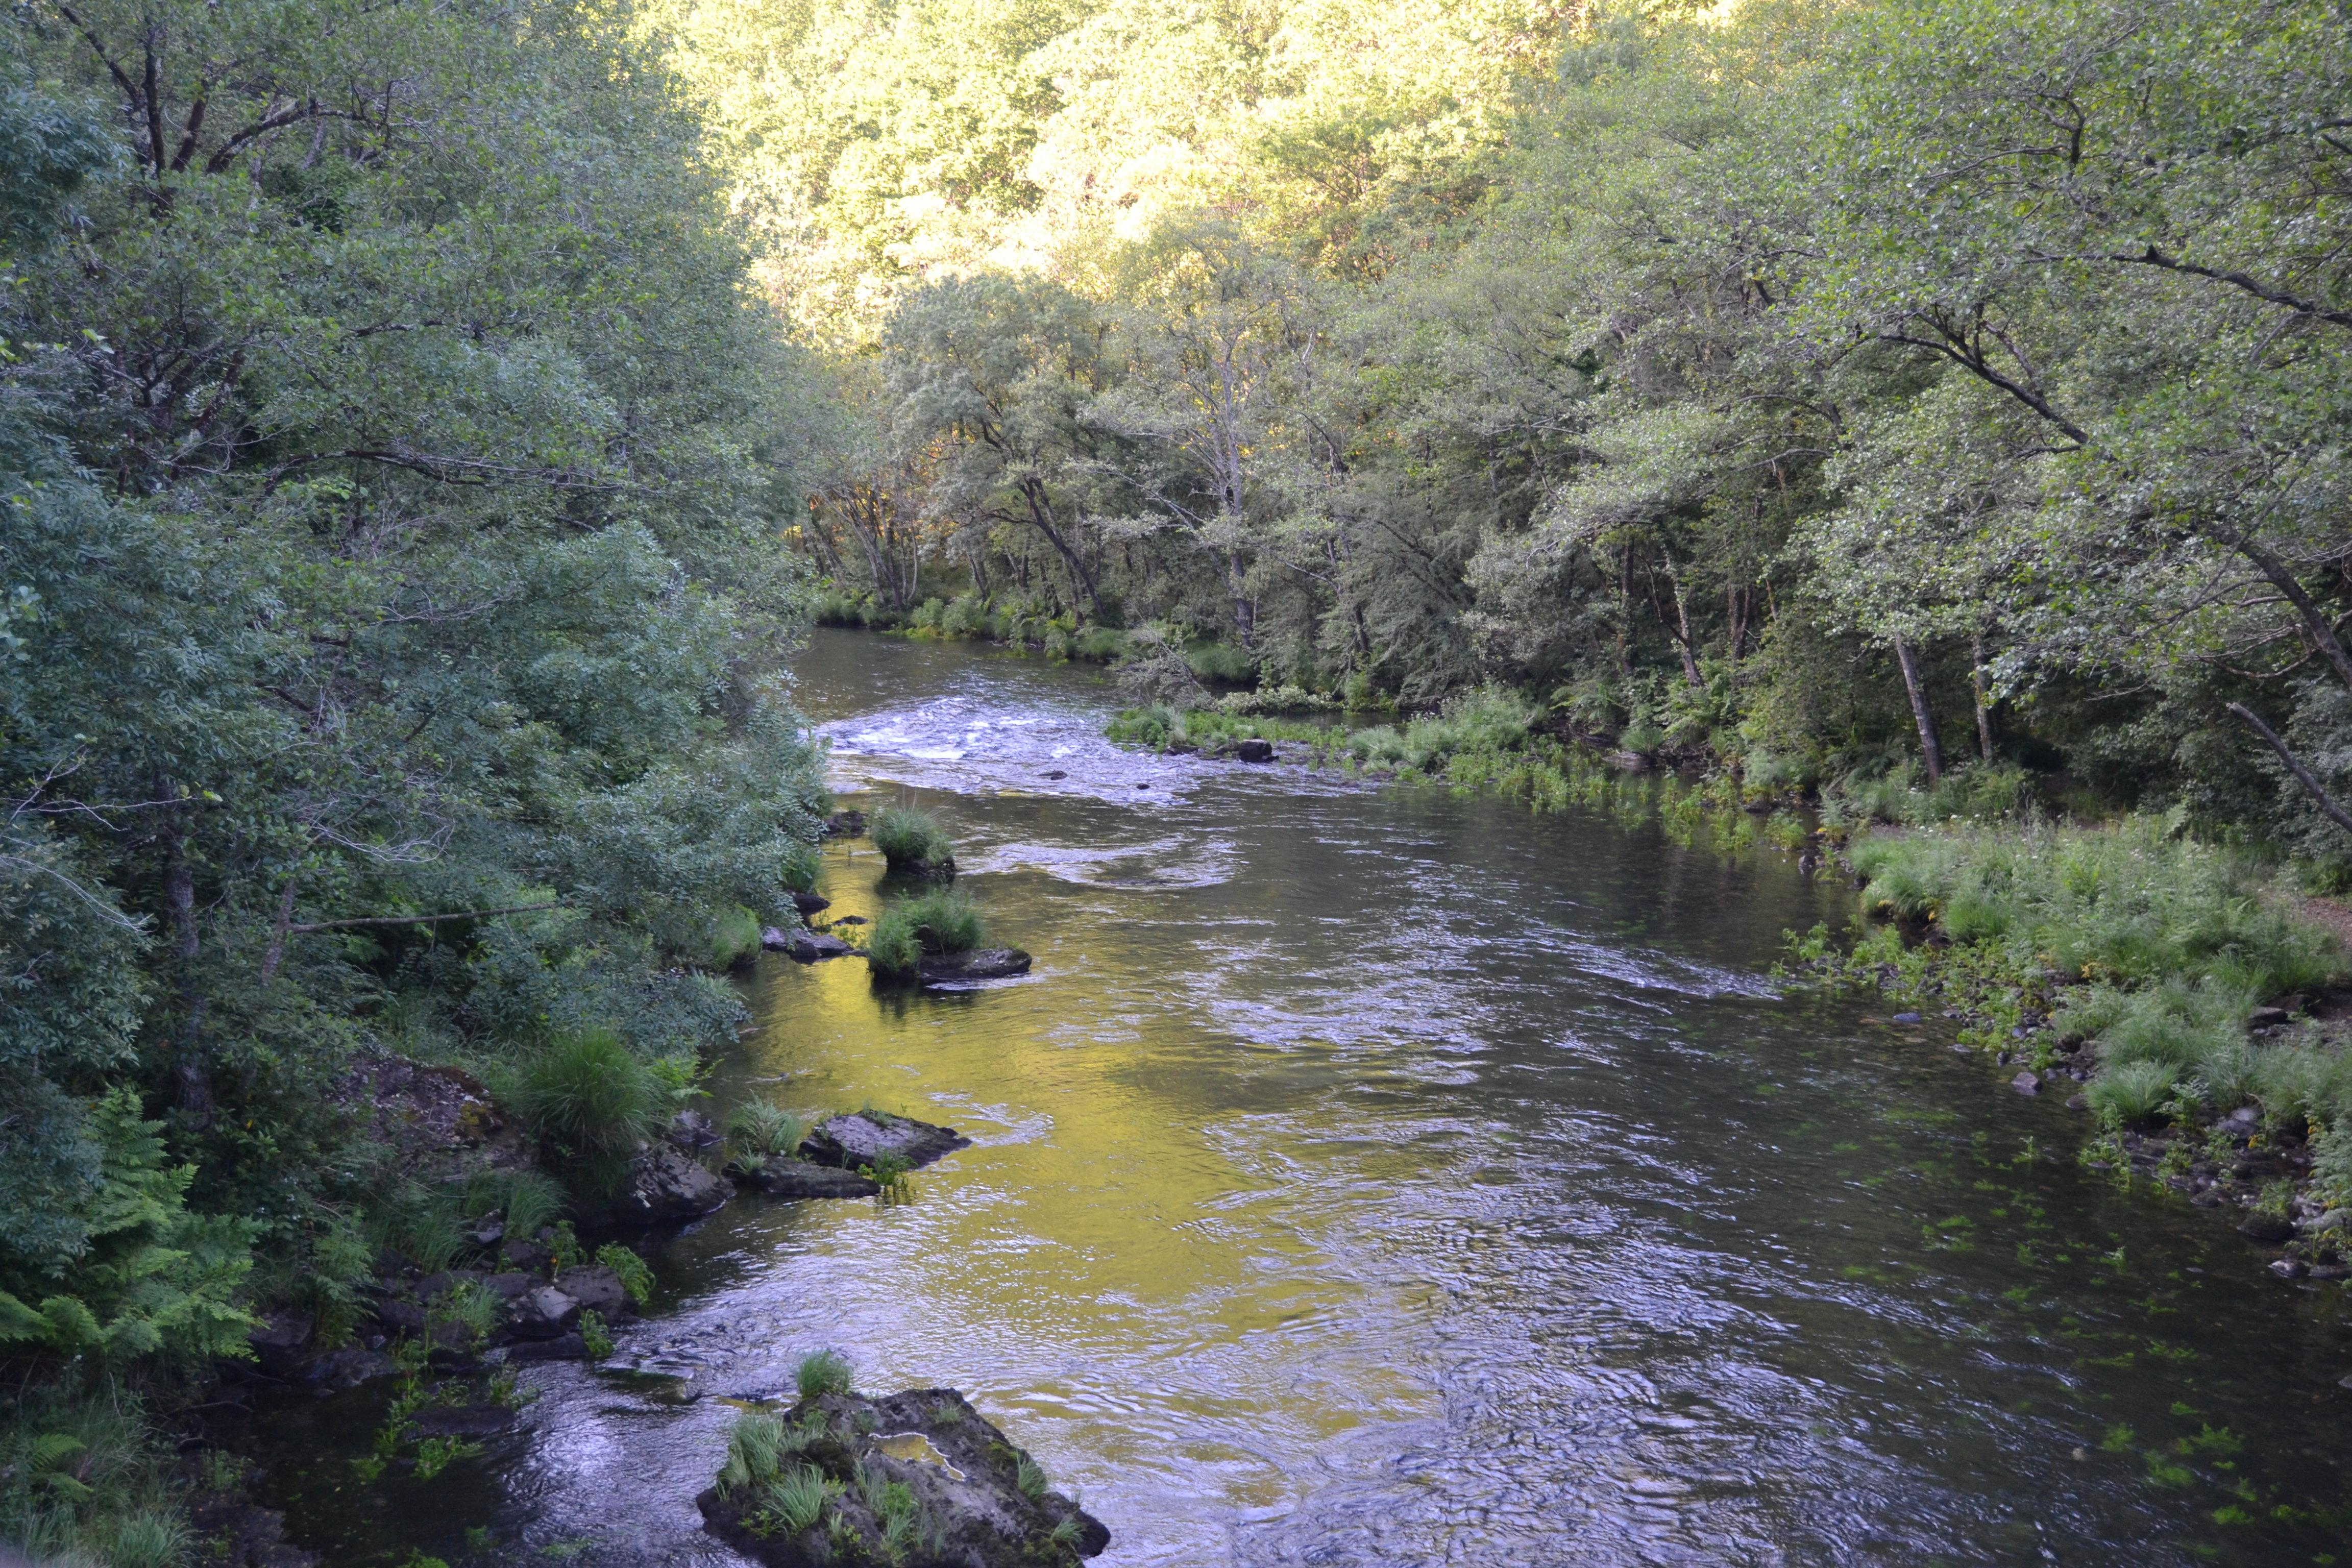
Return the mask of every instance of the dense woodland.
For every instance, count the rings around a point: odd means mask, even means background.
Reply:
[[[592,1038],[675,1094],[740,1013],[710,968],[747,921],[788,921],[826,802],[785,669],[810,611],[948,634],[995,634],[1364,707],[1426,710],[1509,687],[1569,731],[1781,792],[1976,772],[2057,811],[2170,811],[2172,828],[2259,849],[2320,888],[2352,880],[2352,18],[2336,0],[1789,0],[1599,6],[1524,0],[646,0],[638,6],[513,0],[22,0],[0,47],[0,1330],[18,1388],[0,1458],[0,1536],[30,1550],[163,1563],[178,1551],[167,1499],[126,1459],[110,1491],[39,1455],[60,1421],[135,1447],[137,1399],[241,1345],[258,1300],[334,1305],[424,1205],[336,1096],[355,1053],[395,1049],[522,1083],[545,1054]]]

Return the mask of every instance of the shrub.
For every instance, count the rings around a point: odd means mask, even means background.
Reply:
[[[755,912],[741,906],[729,906],[718,911],[710,920],[707,931],[684,957],[697,967],[725,970],[751,960],[761,950],[761,925]]]
[[[547,1155],[593,1195],[602,1195],[616,1186],[640,1143],[651,1134],[670,1108],[670,1093],[649,1062],[634,1052],[611,1029],[593,1028],[560,1036],[532,1056],[519,1073],[515,1093],[519,1108]]]
[[[785,1447],[787,1427],[775,1415],[748,1410],[738,1416],[730,1432],[727,1457],[716,1481],[720,1493],[730,1493],[740,1489],[762,1486],[776,1475],[779,1458]]]
[[[848,1394],[853,1388],[853,1369],[846,1358],[832,1349],[822,1349],[803,1356],[797,1366],[795,1379],[797,1390],[803,1399],[828,1394]]]
[[[1177,714],[1164,704],[1121,711],[1107,726],[1106,734],[1114,743],[1146,747],[1164,751],[1177,731],[1179,721]]]
[[[866,951],[871,973],[876,978],[890,981],[912,980],[919,973],[922,951],[913,926],[896,910],[887,911],[870,931]]]
[[[795,1153],[804,1135],[804,1122],[801,1117],[763,1100],[753,1100],[738,1106],[729,1123],[729,1136],[736,1150],[765,1158],[791,1157]]]
[[[1255,658],[1247,650],[1220,642],[1193,643],[1184,649],[1184,658],[1192,674],[1200,679],[1238,684],[1255,680],[1256,669]]]
[[[952,847],[935,819],[918,809],[890,805],[877,811],[869,822],[868,837],[885,857],[890,871],[926,874],[953,870]]]

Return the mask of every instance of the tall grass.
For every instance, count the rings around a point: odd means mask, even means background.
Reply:
[[[911,807],[889,806],[878,810],[869,822],[868,836],[893,872],[926,873],[953,867],[952,845],[936,820],[928,814]]]
[[[2246,1020],[2259,1003],[2330,984],[2346,973],[2345,957],[2331,935],[2297,917],[2247,857],[2181,837],[2144,816],[2105,827],[2063,827],[2032,822],[1998,828],[1961,825],[1865,835],[1848,849],[1869,910],[1906,921],[1937,922],[1955,945],[1948,972],[2052,998],[2052,1031],[2095,1045],[2096,1071],[2085,1097],[2110,1127],[2229,1109],[2252,1099],[2274,1119],[2352,1126],[2352,1058],[2311,1035],[2267,1045],[2249,1037]],[[1881,936],[1857,952],[1924,974],[1927,960]],[[2346,1150],[2346,1177],[2352,1180],[2352,1149]]]
[[[604,1195],[616,1188],[639,1144],[656,1130],[669,1109],[674,1094],[652,1063],[635,1052],[611,1029],[589,1028],[557,1036],[521,1065],[513,1096],[548,1159],[590,1195]]]
[[[917,974],[925,953],[961,952],[979,947],[984,937],[984,925],[977,909],[965,895],[943,889],[887,908],[871,930],[866,951],[870,967],[878,978],[901,981]]]
[[[803,1139],[805,1128],[803,1118],[763,1100],[751,1100],[739,1106],[730,1118],[728,1130],[730,1142],[738,1152],[763,1159],[791,1158]]]
[[[1853,842],[1848,858],[1865,883],[1863,901],[1875,912],[1938,921],[1954,941],[2004,948],[2023,963],[2052,966],[2074,977],[2139,984],[2163,978],[2208,983],[2231,994],[2265,997],[2321,984],[2342,973],[2343,960],[2330,938],[2271,900],[2256,866],[2240,856],[2174,836],[2157,819],[2141,816],[2103,829],[2043,826],[1871,834]]]

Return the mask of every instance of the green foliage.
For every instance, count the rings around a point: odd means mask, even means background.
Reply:
[[[121,1086],[94,1102],[88,1121],[100,1152],[99,1185],[72,1218],[85,1242],[78,1254],[46,1269],[11,1267],[0,1270],[0,1345],[117,1367],[150,1354],[190,1362],[249,1355],[244,1337],[258,1321],[237,1302],[251,1268],[251,1223],[191,1213],[184,1199],[196,1173],[190,1165],[168,1163],[161,1123],[143,1119],[134,1091]]]
[[[564,1207],[565,1196],[560,1184],[539,1172],[527,1171],[483,1170],[467,1178],[460,1208],[468,1217],[480,1218],[495,1214],[501,1216],[505,1237],[528,1240],[557,1219]]]
[[[877,811],[869,821],[868,836],[893,872],[921,874],[953,869],[952,847],[936,820],[928,814],[911,807],[887,806]]]
[[[853,1370],[847,1360],[835,1351],[825,1348],[803,1356],[796,1368],[795,1380],[797,1389],[803,1398],[811,1398],[828,1393],[846,1394],[852,1390]]]
[[[613,1269],[634,1301],[642,1309],[651,1302],[654,1282],[650,1268],[641,1256],[635,1251],[617,1243],[609,1243],[598,1247],[595,1261]]]
[[[592,1361],[603,1361],[614,1353],[615,1346],[601,1313],[590,1308],[582,1313],[578,1328]]]
[[[640,1143],[657,1128],[667,1110],[672,1096],[651,1065],[609,1029],[585,1028],[557,1037],[524,1062],[518,1076],[514,1099],[546,1155],[562,1173],[599,1195],[617,1185]]]
[[[783,1531],[795,1534],[814,1527],[821,1521],[825,1506],[841,1489],[813,1466],[795,1464],[781,1469],[767,1485],[761,1495],[765,1506],[774,1514]]]
[[[924,954],[968,952],[980,945],[984,937],[984,925],[978,910],[965,894],[942,889],[890,906],[874,924],[867,942],[867,957],[874,975],[884,980],[901,981],[916,976]]]
[[[765,1100],[752,1099],[738,1106],[729,1121],[728,1136],[735,1150],[767,1159],[793,1157],[805,1135],[804,1119]]]

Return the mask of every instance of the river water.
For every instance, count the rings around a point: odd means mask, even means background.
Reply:
[[[370,1392],[275,1412],[269,1476],[295,1537],[340,1563],[738,1563],[700,1533],[692,1499],[717,1469],[736,1399],[783,1390],[805,1351],[842,1349],[866,1389],[958,1385],[1113,1529],[1104,1565],[2331,1563],[2345,1550],[2352,1338],[2342,1289],[2283,1283],[2216,1217],[2077,1169],[2082,1119],[1865,1003],[1785,996],[1768,976],[1784,930],[1848,917],[1852,896],[1764,848],[1727,856],[1677,847],[1658,828],[1434,789],[1116,751],[1098,734],[1117,698],[1098,673],[975,647],[821,632],[799,664],[801,702],[824,726],[844,804],[917,801],[942,816],[994,937],[1035,953],[1034,974],[950,997],[877,995],[856,958],[804,968],[769,955],[744,983],[757,1025],[719,1074],[716,1109],[750,1091],[807,1109],[877,1106],[959,1126],[976,1145],[916,1175],[908,1204],[739,1201],[656,1250],[662,1300],[606,1368],[539,1367],[522,1430],[427,1486],[347,1478],[382,1401]],[[831,914],[877,912],[879,859],[861,840],[825,850]]]

